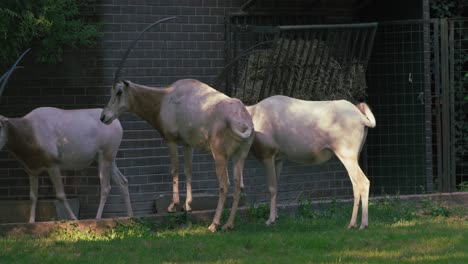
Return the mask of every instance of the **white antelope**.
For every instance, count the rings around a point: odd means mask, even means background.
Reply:
[[[101,121],[107,124],[126,111],[134,113],[152,125],[160,134],[167,144],[171,158],[171,173],[173,177],[173,199],[168,208],[168,212],[174,212],[179,204],[178,171],[178,157],[177,144],[182,143],[184,147],[184,170],[186,178],[187,196],[185,203],[185,210],[190,212],[192,199],[191,180],[192,153],[194,148],[212,152],[216,165],[216,172],[219,183],[219,197],[216,212],[212,223],[209,228],[213,233],[217,229],[228,190],[228,174],[227,170],[228,160],[232,157],[234,168],[234,198],[230,216],[223,230],[232,228],[242,186],[242,170],[252,142],[254,133],[252,121],[242,102],[236,99],[230,98],[201,82],[189,79],[176,81],[167,88],[157,88],[140,85],[125,81],[118,82],[112,88],[110,101],[102,112]]]
[[[66,199],[60,169],[80,169],[89,166],[94,160],[98,161],[101,186],[100,202],[96,216],[97,220],[101,218],[104,206],[111,188],[110,177],[115,182],[122,192],[128,216],[133,215],[128,188],[127,180],[116,166],[115,159],[122,137],[123,132],[119,121],[115,120],[111,125],[107,126],[101,123],[99,119],[102,109],[65,110],[49,107],[41,107],[35,109],[28,114],[20,118],[8,118],[0,115],[0,149],[6,147],[24,166],[29,176],[31,205],[29,222],[35,222],[35,216],[38,194],[38,177],[41,172],[47,171],[55,188],[57,198],[62,201],[71,219],[77,219]],[[11,72],[4,80],[5,84]]]
[[[234,219],[243,185],[242,180],[242,173],[245,159],[248,154],[254,135],[252,120],[245,107],[240,100],[231,98],[219,92],[207,85],[199,81],[190,79],[179,80],[165,88],[157,88],[140,85],[127,81],[118,81],[120,68],[116,72],[110,100],[102,112],[101,121],[108,124],[126,111],[134,113],[152,125],[160,134],[167,144],[171,158],[171,172],[173,179],[173,195],[172,202],[168,208],[168,212],[174,212],[179,204],[178,171],[178,161],[177,144],[181,143],[184,147],[184,170],[186,178],[187,196],[185,203],[185,210],[190,212],[192,199],[191,181],[193,148],[210,151],[215,159],[216,171],[219,183],[219,197],[215,215],[209,228],[213,233],[217,229],[228,191],[228,159],[232,159],[234,167],[234,198],[229,218],[222,229],[224,230],[233,228]],[[147,28],[168,19],[168,18],[154,23]],[[125,56],[121,64],[125,61]]]
[[[362,201],[362,220],[360,229],[368,227],[368,200],[370,183],[358,164],[358,157],[364,143],[367,133],[367,127],[375,127],[376,121],[370,109],[365,103],[361,103],[356,106],[345,100],[333,101],[305,101],[283,96],[273,96],[263,100],[255,105],[247,107],[255,125],[255,138],[252,147],[254,155],[262,161],[267,175],[270,198],[270,215],[266,225],[274,224],[277,216],[276,209],[277,181],[280,175],[284,158],[304,164],[318,164],[323,163],[330,159],[334,153],[344,165],[352,182],[354,197],[354,205],[349,228],[355,227],[360,200]]]

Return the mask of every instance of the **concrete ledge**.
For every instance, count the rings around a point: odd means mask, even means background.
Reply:
[[[192,206],[192,211],[196,211],[215,210],[217,206],[219,195],[215,194],[208,194],[202,193],[200,194],[193,194],[191,208]],[[163,214],[167,213],[167,209],[172,201],[172,194],[160,194],[155,200],[155,206],[157,214]],[[185,203],[186,198],[186,194],[180,194],[179,197],[180,201],[180,205],[176,208],[178,212],[183,212],[183,207]],[[232,206],[233,196],[228,194],[225,204],[225,208],[229,208]],[[244,206],[245,204],[245,197],[241,196],[239,203],[239,207]]]
[[[93,230],[97,232],[104,232],[113,228],[117,225],[131,222],[133,218],[123,217],[119,218],[97,220],[91,219],[87,220],[69,221],[60,221],[40,222],[32,224],[26,223],[20,223],[0,224],[0,236],[22,235],[26,234],[38,236],[45,235],[49,233],[57,227],[67,228],[68,227],[75,227],[81,230]],[[439,193],[419,195],[412,195],[390,196],[392,198],[397,197],[401,199],[419,203],[424,199],[428,199],[434,202],[438,202],[450,207],[463,207],[468,208],[468,192],[457,192],[455,193]],[[205,210],[203,211],[195,211],[188,214],[191,221],[195,222],[210,223],[216,210]],[[183,214],[181,213],[170,214],[166,213],[164,214],[156,214],[134,218],[157,223],[163,223],[173,216]],[[292,203],[290,204],[279,204],[279,209],[283,212],[292,213],[296,212],[299,203]],[[326,207],[332,200],[322,200],[318,201],[312,201],[313,207],[318,209]],[[249,207],[239,207],[238,214],[245,215]],[[371,197],[371,201],[385,200],[385,196]],[[339,200],[337,201],[347,203],[352,202],[352,199]],[[351,215],[351,207],[350,212]]]
[[[28,222],[30,215],[31,202],[28,198],[28,200],[0,200],[0,212],[2,212],[0,215],[0,223],[9,223]],[[62,203],[55,199],[44,199],[38,201],[36,209],[36,221],[40,222],[42,221],[65,220],[69,219],[68,213]],[[78,218],[79,215],[79,210],[80,204],[78,198],[69,198],[67,200],[72,210]]]

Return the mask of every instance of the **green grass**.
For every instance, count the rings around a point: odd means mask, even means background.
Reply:
[[[59,229],[47,236],[42,237],[20,236],[0,238],[0,263],[340,263],[468,263],[468,209],[450,209],[426,200],[420,208],[397,199],[390,198],[383,201],[371,203],[369,210],[370,214],[369,228],[363,231],[346,229],[351,211],[351,206],[333,203],[324,210],[317,212],[311,211],[309,203],[303,202],[297,216],[281,216],[274,227],[266,227],[264,223],[265,207],[249,209],[245,218],[237,219],[235,229],[229,232],[210,233],[207,228],[207,224],[190,224],[185,217],[175,217],[163,226],[156,226],[150,223],[139,221],[126,225],[120,225],[106,233],[98,234],[92,231],[80,231],[75,228]]]

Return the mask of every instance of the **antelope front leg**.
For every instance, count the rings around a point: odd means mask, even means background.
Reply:
[[[227,160],[223,158],[218,157],[215,162],[216,162],[216,173],[218,178],[219,184],[219,195],[217,207],[215,215],[212,223],[209,227],[209,231],[216,232],[217,230],[217,226],[219,226],[222,212],[227,195],[228,190],[227,173]]]
[[[31,203],[30,214],[29,223],[34,223],[35,221],[36,210],[38,195],[38,177],[37,173],[29,172],[28,172],[30,184],[30,195]]]
[[[56,192],[56,196],[58,200],[62,202],[69,215],[70,219],[77,220],[77,218],[71,209],[71,208],[66,198],[63,185],[62,178],[61,174],[59,169],[54,167],[55,168],[51,168],[48,170],[50,178],[55,188]]]
[[[100,193],[100,202],[98,208],[97,214],[96,215],[96,219],[101,219],[105,203],[106,203],[108,195],[111,189],[110,181],[111,167],[111,163],[105,160],[104,161],[102,157],[100,157],[99,164],[99,176],[101,188]]]
[[[186,195],[185,208],[184,208],[186,212],[190,212],[192,210],[191,206],[192,200],[192,188],[191,184],[192,170],[192,165],[193,149],[192,147],[188,145],[184,145],[184,172],[186,179],[186,191],[187,189]]]
[[[175,142],[168,142],[167,145],[168,146],[171,159],[171,174],[173,178],[173,194],[172,201],[168,208],[168,212],[176,212],[178,207],[180,203],[179,192],[178,180],[179,180],[178,158],[178,154],[177,145]]]

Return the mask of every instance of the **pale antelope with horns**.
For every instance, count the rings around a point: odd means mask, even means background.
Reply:
[[[305,101],[283,96],[273,96],[263,100],[255,105],[247,107],[255,127],[255,138],[252,147],[254,155],[261,160],[265,168],[270,196],[270,215],[266,225],[274,224],[277,216],[276,209],[277,181],[280,175],[284,158],[304,164],[318,164],[326,162],[335,154],[345,167],[351,180],[354,194],[354,204],[349,228],[355,227],[360,200],[362,204],[362,219],[360,229],[368,227],[368,200],[370,183],[358,164],[358,157],[366,138],[368,127],[373,128],[376,124],[375,118],[368,106],[364,102],[356,105],[344,100],[332,101]]]
[[[115,158],[122,139],[123,132],[119,120],[114,120],[109,126],[102,124],[99,119],[102,109],[91,109],[65,110],[49,107],[41,107],[35,109],[23,117],[19,118],[7,118],[0,115],[0,149],[6,147],[24,166],[30,181],[30,191],[31,205],[29,222],[35,222],[36,208],[38,196],[38,177],[41,172],[47,171],[55,189],[57,198],[62,202],[71,219],[77,219],[67,201],[60,171],[62,169],[79,169],[87,167],[94,161],[98,161],[99,176],[101,185],[100,200],[96,218],[101,219],[104,206],[111,188],[110,179],[114,181],[122,192],[128,216],[133,215],[128,188],[127,180],[117,167]],[[3,90],[4,86],[19,60],[18,60],[4,79],[0,91]]]
[[[174,212],[179,203],[178,170],[178,157],[177,144],[181,143],[184,147],[184,170],[186,178],[187,194],[185,204],[185,210],[190,212],[192,197],[191,183],[192,167],[192,156],[193,148],[211,152],[215,160],[216,172],[219,183],[219,197],[215,215],[209,229],[215,232],[220,222],[221,215],[228,192],[228,160],[232,159],[234,167],[234,198],[229,218],[222,229],[232,229],[242,187],[242,172],[245,158],[248,154],[254,135],[254,129],[251,118],[241,100],[231,98],[219,92],[200,81],[189,79],[180,80],[164,88],[149,87],[118,79],[121,68],[129,51],[141,34],[152,26],[170,18],[166,18],[152,24],[141,33],[129,48],[116,72],[110,100],[102,112],[101,121],[108,124],[126,111],[134,113],[152,125],[160,134],[167,144],[171,158],[171,172],[173,179],[173,196],[172,201],[168,208],[168,212]]]

